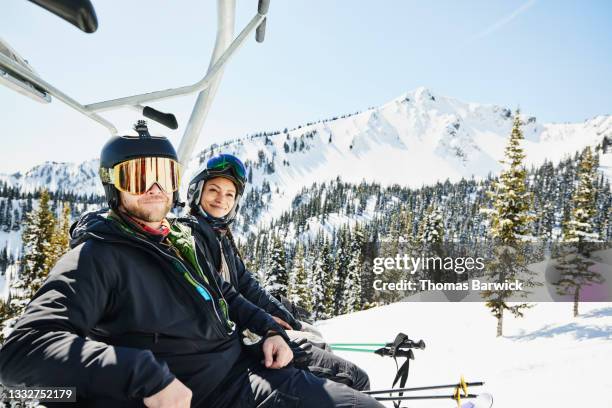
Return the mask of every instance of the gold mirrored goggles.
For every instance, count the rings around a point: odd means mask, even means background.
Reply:
[[[173,159],[161,157],[147,157],[129,160],[118,164],[111,169],[100,169],[103,182],[112,183],[118,190],[135,195],[143,194],[149,190],[153,184],[157,184],[165,193],[172,193],[178,190],[180,182],[180,164]]]

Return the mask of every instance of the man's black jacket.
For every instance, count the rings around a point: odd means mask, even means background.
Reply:
[[[72,249],[57,262],[48,279],[34,297],[0,351],[0,382],[9,385],[75,386],[82,406],[141,406],[143,398],[161,390],[176,377],[193,391],[193,406],[198,406],[229,372],[241,353],[241,345],[235,330],[231,328],[222,311],[223,296],[229,306],[229,317],[242,329],[246,328],[263,335],[269,330],[283,332],[269,315],[246,300],[205,266],[201,265],[209,282],[197,274],[192,264],[165,244],[129,229],[125,225],[99,212],[86,214],[73,231]],[[207,301],[186,278],[186,274],[206,288],[211,299]],[[192,237],[188,234],[183,238],[188,241]],[[184,226],[178,230],[189,231]]]
[[[221,257],[224,256],[229,270],[231,283],[236,290],[248,300],[272,315],[281,318],[296,330],[301,330],[301,325],[289,311],[273,296],[261,287],[252,272],[248,271],[240,257],[236,252],[227,235],[213,229],[209,223],[201,216],[191,216],[179,219],[185,224],[191,226],[196,242],[202,251],[214,262],[212,267],[219,271],[221,270]]]

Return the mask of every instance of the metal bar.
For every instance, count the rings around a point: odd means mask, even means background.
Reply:
[[[265,17],[264,15],[256,14],[242,31],[220,57],[201,80],[192,85],[158,91],[126,97],[85,105],[85,108],[93,112],[106,110],[127,105],[134,105],[150,101],[166,99],[199,91],[208,88],[215,76],[221,71],[225,64],[235,52],[244,42],[248,35],[252,33]]]
[[[377,350],[371,349],[359,348],[343,347],[331,346],[331,349],[337,351],[342,351],[361,352],[366,352],[373,353]]]
[[[450,399],[457,400],[453,395],[428,395],[426,396],[401,396],[395,397],[374,397],[378,401],[388,401],[409,400],[432,399]],[[462,399],[478,398],[478,394],[467,394],[469,395],[459,397]]]
[[[362,391],[365,393],[370,395],[381,394],[393,393],[398,392],[404,392],[417,391],[439,389],[460,387],[462,384],[446,384],[448,385],[443,385],[427,386],[419,387],[401,388],[381,390],[369,391]],[[466,384],[468,387],[473,386],[480,386],[484,385],[484,382],[467,382]]]
[[[340,347],[363,346],[380,347],[384,347],[388,344],[384,343],[331,343],[330,346],[333,347],[338,346]]]
[[[63,102],[69,106],[106,127],[112,135],[117,135],[117,130],[113,124],[88,109],[41,78],[35,73],[19,65],[0,52],[0,67],[7,69],[9,73],[13,72],[17,74]]]
[[[0,69],[0,84],[1,84],[11,89],[40,103],[50,103],[52,100],[51,96],[46,92],[42,92],[34,87],[29,83],[24,82],[20,80],[4,70]]]
[[[179,162],[186,168],[193,152],[207,116],[211,105],[222,78],[224,69],[222,68],[211,82],[208,88],[200,91],[195,103],[193,109],[177,151]],[[215,46],[212,53],[207,74],[208,74],[223,55],[230,45],[234,34],[235,22],[235,0],[218,0],[217,17],[217,32]]]

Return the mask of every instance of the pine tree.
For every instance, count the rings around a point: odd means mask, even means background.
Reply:
[[[308,276],[305,261],[304,246],[298,242],[290,281],[291,283],[289,289],[289,300],[299,306],[310,312],[312,311],[311,294],[308,284]]]
[[[52,241],[56,223],[56,219],[50,209],[50,197],[47,191],[43,190],[40,196],[38,209],[28,214],[26,218],[26,223],[22,235],[22,242],[24,255],[21,261],[21,269],[18,276],[13,277],[9,290],[9,298],[6,305],[1,306],[0,317],[2,321],[3,331],[11,328],[21,314],[32,297],[42,284],[50,269],[47,259],[52,253]]]
[[[561,272],[560,280],[556,283],[558,293],[564,295],[573,294],[573,311],[574,317],[578,316],[578,306],[582,288],[592,283],[603,283],[603,278],[600,273],[588,269],[596,263],[591,258],[589,245],[587,243],[599,240],[598,234],[593,231],[593,222],[596,211],[595,204],[596,200],[595,189],[596,171],[597,167],[590,147],[587,147],[582,154],[577,171],[578,184],[573,194],[571,202],[573,209],[564,231],[563,241],[568,244],[564,246],[557,269]]]
[[[492,183],[492,188],[487,194],[492,201],[494,208],[484,210],[490,217],[490,232],[494,242],[493,259],[487,266],[486,275],[492,282],[498,282],[502,283],[507,280],[514,280],[523,281],[525,289],[537,285],[533,280],[534,273],[527,269],[524,254],[524,245],[521,241],[521,237],[525,235],[531,218],[529,214],[530,195],[527,191],[527,172],[523,164],[525,156],[521,143],[524,138],[521,129],[522,123],[517,109],[514,119],[512,131],[508,143],[505,149],[505,158],[501,162],[504,167],[497,182]],[[523,309],[530,308],[529,304],[523,303],[510,306],[507,302],[514,293],[508,290],[491,290],[482,292],[482,297],[487,300],[486,305],[497,319],[497,336],[503,336],[503,319],[504,311],[508,310],[517,317],[523,317]],[[524,297],[527,293],[523,291],[520,295]]]
[[[350,241],[349,252],[349,259],[344,287],[343,302],[344,307],[343,310],[344,313],[351,313],[361,309],[361,301],[362,291],[361,280],[363,260],[362,250],[364,243],[364,236],[359,224],[355,229]]]
[[[54,266],[60,257],[69,250],[70,234],[69,232],[71,224],[70,216],[71,212],[70,207],[67,203],[63,203],[62,216],[57,224],[50,241],[51,243],[45,263],[47,270],[50,271]]]
[[[422,254],[428,257],[433,256],[443,258],[443,250],[442,246],[444,235],[444,223],[441,211],[434,205],[430,205],[426,211],[424,216],[419,226],[418,238],[417,239],[421,249]],[[441,267],[435,267],[426,271],[433,279],[434,282],[443,282],[445,275]]]
[[[287,296],[288,283],[288,275],[286,267],[285,251],[282,241],[275,235],[271,238],[266,270],[265,287],[272,295],[278,298]]]
[[[336,246],[335,261],[333,265],[333,287],[335,302],[334,301],[333,315],[338,315],[343,313],[345,309],[345,304],[346,300],[344,296],[345,294],[346,280],[348,271],[349,257],[349,247],[348,228],[344,226],[339,230],[336,242]]]
[[[326,313],[325,302],[325,291],[324,287],[325,275],[325,267],[322,255],[322,247],[320,252],[313,254],[314,256],[312,267],[312,306],[313,318],[316,320],[325,319],[329,317]]]
[[[325,314],[328,318],[333,316],[335,305],[338,301],[335,297],[334,289],[335,273],[334,262],[331,244],[327,239],[325,241],[322,252],[322,257],[324,264],[324,277],[323,281],[324,295],[324,302]]]
[[[318,250],[314,257],[312,276],[312,292],[313,318],[317,320],[332,318],[333,312],[334,295],[333,290],[333,264],[331,261],[331,252],[329,242],[321,233],[316,241]]]
[[[56,219],[50,208],[50,199],[49,194],[46,190],[42,190],[38,209],[28,216],[22,237],[22,241],[24,246],[24,255],[22,261],[24,280],[30,290],[35,293],[42,284],[50,269],[47,260],[53,251],[52,244],[53,237],[56,226]]]

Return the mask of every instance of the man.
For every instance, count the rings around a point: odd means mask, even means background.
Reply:
[[[285,401],[284,406],[295,406],[300,399],[303,406],[339,406],[355,396],[349,391],[291,367],[283,368],[293,359],[283,329],[267,314],[246,300],[198,261],[190,231],[179,223],[169,221],[164,217],[178,198],[179,168],[175,151],[166,138],[150,136],[143,121],[136,126],[138,136],[113,137],[103,148],[100,160],[100,174],[111,211],[86,214],[72,230],[72,249],[57,262],[48,279],[34,297],[0,351],[0,381],[7,385],[76,387],[78,403],[65,406],[102,407],[256,407],[267,401]],[[263,336],[263,363],[245,353],[237,334],[237,328],[250,330]]]
[[[232,238],[230,227],[235,219],[246,182],[246,170],[244,164],[235,156],[228,154],[221,154],[211,158],[193,176],[189,184],[187,200],[192,217],[181,219],[192,227],[197,246],[213,263],[211,269],[215,269],[221,273],[224,280],[231,283],[237,291],[254,304],[268,312],[282,327],[288,330],[287,334],[293,340],[301,342],[303,347],[314,345],[303,364],[317,376],[346,384],[357,390],[363,391],[369,389],[369,379],[367,373],[354,364],[335,355],[321,347],[324,343],[320,335],[314,334],[314,327],[297,320],[281,303],[261,287],[251,272],[247,270]]]

